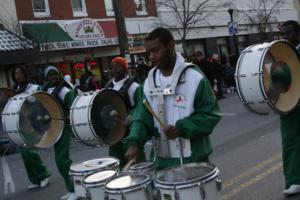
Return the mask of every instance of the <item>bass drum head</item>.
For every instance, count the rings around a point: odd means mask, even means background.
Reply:
[[[127,119],[127,114],[128,114],[126,105],[123,99],[117,91],[112,90],[108,89],[105,89],[100,91],[94,99],[91,111],[91,118],[94,129],[99,138],[103,140],[105,144],[112,145],[118,142],[123,139],[127,131],[127,127],[126,123]]]
[[[40,148],[47,148],[56,143],[59,139],[62,133],[64,125],[64,117],[63,112],[59,104],[55,98],[47,93],[43,92],[36,92],[27,96],[20,109],[19,122],[19,126],[21,133],[26,145],[35,147]]]
[[[293,110],[298,105],[300,97],[300,63],[298,54],[296,50],[292,45],[285,41],[277,41],[272,43],[264,58],[263,65],[263,71],[262,82],[265,93],[267,97],[272,108],[276,111],[280,113],[287,113]]]
[[[16,91],[8,88],[0,88],[0,112],[2,113],[5,106],[6,106],[7,103],[9,99],[17,94]],[[8,142],[9,140],[7,135],[4,131],[3,129],[2,118],[2,114],[0,116],[0,143],[4,142]]]

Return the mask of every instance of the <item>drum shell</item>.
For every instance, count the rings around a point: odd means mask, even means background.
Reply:
[[[89,92],[78,95],[74,101],[71,107],[70,114],[70,118],[72,130],[76,137],[87,144],[90,144],[86,141],[92,140],[97,141],[99,145],[103,145],[103,144],[102,140],[98,137],[92,125],[91,114],[92,104],[94,99],[99,92],[100,91],[92,91],[94,92]]]
[[[81,197],[86,197],[86,191],[84,186],[83,185],[83,181],[85,177],[94,173],[97,172],[105,170],[115,170],[117,171],[119,167],[119,162],[117,159],[113,158],[111,159],[115,159],[117,162],[112,165],[108,166],[104,166],[96,168],[89,170],[84,170],[84,169],[80,171],[79,170],[75,171],[73,168],[77,165],[82,163],[90,161],[97,160],[97,159],[90,160],[73,164],[70,168],[70,174],[72,177],[74,185],[74,190],[77,195]],[[99,160],[101,160],[100,158]]]
[[[108,200],[117,200],[130,199],[134,200],[135,199],[139,200],[143,199],[152,200],[154,199],[152,193],[152,181],[150,177],[148,175],[144,174],[147,178],[142,182],[136,185],[129,188],[123,189],[124,188],[116,189],[109,189],[107,186],[108,183],[113,180],[123,176],[127,176],[129,174],[122,174],[124,175],[120,175],[112,179],[105,184],[105,192],[107,196]]]
[[[221,186],[221,182],[219,178],[219,170],[215,167],[211,172],[207,174],[189,181],[181,182],[179,183],[163,181],[158,180],[158,175],[155,180],[155,184],[156,188],[159,192],[162,199],[179,200],[185,200],[187,196],[189,200],[221,200],[221,192],[220,194]],[[194,165],[198,164],[204,166],[208,165],[213,166],[214,165],[203,163],[193,163],[189,164],[186,164],[182,166]]]

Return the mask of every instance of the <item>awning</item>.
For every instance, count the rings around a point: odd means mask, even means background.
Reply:
[[[23,34],[27,37],[38,43],[42,51],[61,50],[65,49],[84,48],[95,47],[108,46],[119,45],[118,40],[116,26],[114,20],[109,20],[101,21],[88,18],[77,20],[61,20],[53,21],[46,23],[35,23],[21,22],[21,26],[23,31]],[[129,41],[133,41],[131,37],[129,37]]]

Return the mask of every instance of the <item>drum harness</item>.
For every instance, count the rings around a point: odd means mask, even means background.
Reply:
[[[187,68],[196,66],[190,63],[183,63],[176,69],[172,79],[171,85],[169,87],[163,88],[159,86],[156,85],[155,81],[155,77],[157,70],[157,68],[151,69],[148,75],[149,91],[149,96],[152,97],[156,97],[157,99],[158,115],[162,122],[165,123],[165,115],[164,104],[165,106],[164,97],[167,96],[172,95],[176,95],[176,88],[178,84],[186,82],[185,81],[185,71]],[[155,162],[157,156],[168,158],[170,158],[170,148],[168,140],[165,135],[166,134],[161,134],[161,137],[156,137],[158,138],[153,137],[152,140],[154,147],[154,160]],[[183,162],[183,158],[182,139],[178,138],[179,142],[180,154],[180,163],[182,166]]]

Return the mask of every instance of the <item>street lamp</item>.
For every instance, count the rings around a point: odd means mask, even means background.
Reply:
[[[233,40],[235,49],[236,56],[239,56],[239,49],[237,39],[236,34],[234,31],[232,35],[233,36]],[[233,14],[234,10],[233,8],[229,8],[228,11],[228,12],[230,16],[230,22],[233,23]]]

